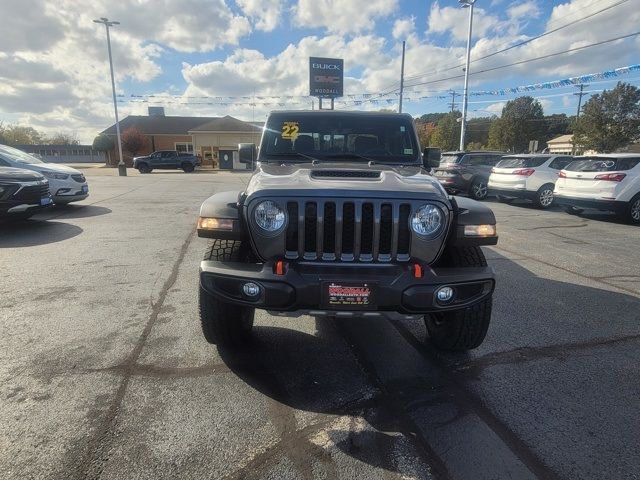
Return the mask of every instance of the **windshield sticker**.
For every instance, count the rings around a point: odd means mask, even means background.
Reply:
[[[413,149],[409,149],[405,148],[404,150],[404,154],[406,155],[410,155],[413,154]]]
[[[284,139],[289,139],[293,141],[298,137],[299,133],[299,126],[298,122],[283,122],[281,137]]]
[[[405,126],[400,126],[400,130],[401,132],[405,132]]]

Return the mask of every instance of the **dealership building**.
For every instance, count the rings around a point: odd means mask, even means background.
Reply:
[[[246,165],[238,162],[238,143],[259,143],[263,124],[243,121],[230,116],[218,117],[200,117],[168,116],[164,114],[164,108],[150,106],[148,115],[129,115],[120,121],[121,134],[132,127],[141,132],[146,139],[145,146],[135,155],[146,155],[159,150],[175,150],[185,152],[192,152],[201,157],[203,166],[209,166],[215,169],[247,169]],[[116,140],[116,129],[115,124],[100,133],[112,138],[116,146],[107,154],[107,162],[112,165],[117,164],[118,158]],[[131,165],[132,155],[123,148],[123,155],[126,163]]]

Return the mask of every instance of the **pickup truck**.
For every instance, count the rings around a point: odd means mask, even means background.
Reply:
[[[194,171],[196,166],[200,164],[200,159],[191,153],[184,152],[180,152],[173,150],[163,150],[161,151],[156,151],[149,155],[134,157],[133,162],[134,168],[138,169],[140,173],[150,173],[154,169],[182,169],[186,174]]]

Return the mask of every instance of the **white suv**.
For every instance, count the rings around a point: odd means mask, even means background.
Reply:
[[[579,213],[582,208],[592,208],[607,211],[614,211],[630,223],[640,224],[640,154],[624,153],[616,154],[601,154],[578,157],[564,169],[560,173],[554,192],[554,197],[557,203],[565,206],[569,213]]]
[[[554,201],[554,186],[560,171],[573,161],[573,157],[564,155],[523,154],[517,155],[504,156],[492,170],[488,184],[489,191],[496,194],[501,201],[508,201],[514,198],[523,198],[531,200],[540,208],[550,208]]]

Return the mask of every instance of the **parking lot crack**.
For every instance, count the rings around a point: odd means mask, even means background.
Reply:
[[[156,322],[168,293],[177,280],[179,269],[184,259],[190,244],[194,236],[195,230],[191,230],[182,244],[172,268],[159,293],[157,301],[152,304],[151,312],[134,348],[121,365],[121,379],[112,401],[102,418],[100,425],[94,429],[94,434],[88,439],[86,453],[81,461],[70,469],[75,474],[69,475],[76,478],[91,479],[99,478],[109,457],[109,451],[112,445],[115,429],[122,404],[129,384],[136,371],[137,362],[153,327]]]

